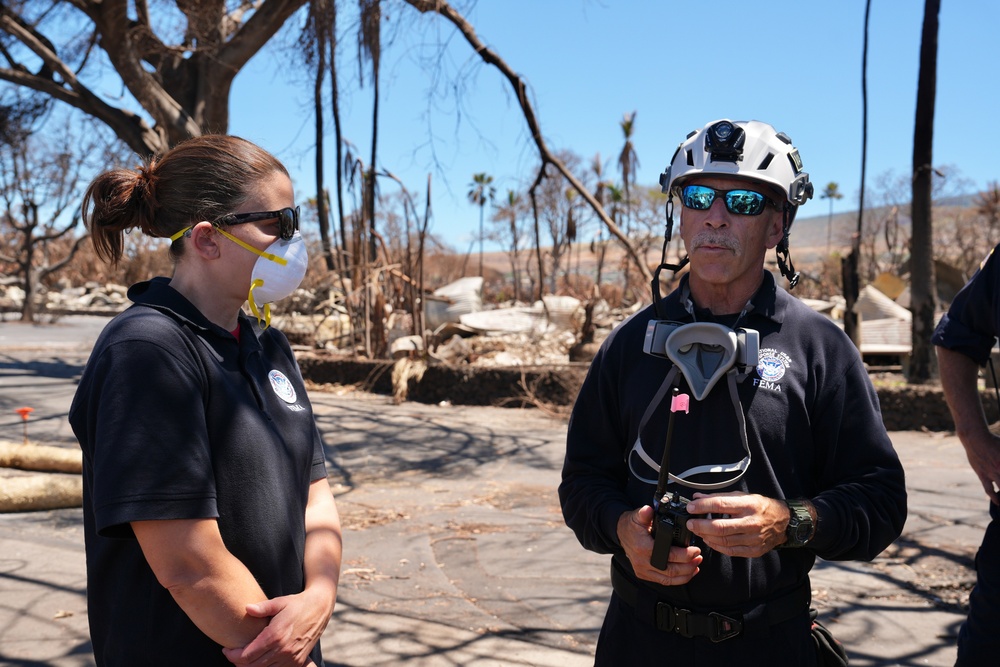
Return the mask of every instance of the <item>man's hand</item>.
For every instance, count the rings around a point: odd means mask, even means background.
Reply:
[[[312,664],[308,656],[325,628],[332,613],[332,608],[328,599],[312,596],[308,590],[302,593],[271,599],[260,603],[247,605],[246,610],[248,615],[257,618],[271,618],[268,626],[249,644],[242,648],[223,649],[223,653],[230,662],[241,667],[290,666],[299,667]]]
[[[666,570],[658,570],[649,565],[654,541],[650,533],[655,510],[649,506],[644,506],[636,510],[623,513],[618,520],[617,529],[619,540],[638,578],[662,585],[671,586],[685,584],[697,574],[703,558],[699,547],[671,547]]]
[[[983,433],[970,433],[962,441],[971,467],[978,477],[986,493],[994,504],[1000,504],[1000,496],[998,492],[996,483],[1000,481],[1000,437],[988,432]]]
[[[786,542],[785,532],[790,518],[789,510],[783,502],[762,496],[737,492],[709,494],[696,493],[687,507],[688,513],[693,515],[710,514],[727,518],[690,518],[686,524],[689,530],[700,537],[708,547],[727,555],[739,557],[759,557]]]

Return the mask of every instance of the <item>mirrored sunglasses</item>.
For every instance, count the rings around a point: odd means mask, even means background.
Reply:
[[[681,199],[684,206],[696,210],[708,210],[717,196],[722,196],[727,210],[731,214],[754,216],[759,215],[763,212],[767,204],[773,202],[762,193],[746,189],[720,190],[701,185],[686,185],[681,190]]]
[[[231,226],[245,223],[276,219],[279,223],[279,237],[284,240],[290,240],[299,228],[299,207],[293,208],[288,207],[275,211],[252,212],[227,215],[217,220],[212,224]]]

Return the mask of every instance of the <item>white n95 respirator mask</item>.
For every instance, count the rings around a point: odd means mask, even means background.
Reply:
[[[251,311],[263,328],[267,328],[270,323],[270,309],[269,304],[291,295],[300,285],[308,268],[308,253],[305,241],[297,230],[289,239],[278,238],[263,251],[259,250],[219,228],[219,232],[242,247],[259,256],[252,270],[248,301]]]
[[[279,238],[270,245],[259,256],[253,268],[248,299],[251,311],[266,328],[270,322],[270,311],[269,304],[287,297],[293,293],[300,285],[308,268],[308,253],[305,241],[299,232],[295,232],[291,239],[285,240]],[[260,311],[259,305],[263,305],[263,318]]]
[[[261,253],[253,269],[251,279],[251,303],[266,304],[280,300],[290,295],[301,284],[308,267],[308,254],[306,244],[300,233],[296,232],[290,240],[277,239]]]

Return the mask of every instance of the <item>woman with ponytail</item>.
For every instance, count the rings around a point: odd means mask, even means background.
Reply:
[[[303,277],[307,259],[289,174],[277,159],[249,141],[226,135],[207,135],[186,141],[137,169],[115,169],[97,176],[86,193],[82,210],[98,256],[113,266],[122,260],[129,231],[169,240],[174,274],[133,285],[128,292],[133,305],[110,322],[95,345],[71,407],[70,422],[84,452],[84,508],[90,628],[97,665],[323,665],[319,639],[333,612],[341,559],[341,528],[326,474],[323,444],[298,367],[286,338],[269,325],[269,304],[293,292]],[[242,312],[247,299],[256,318]]]

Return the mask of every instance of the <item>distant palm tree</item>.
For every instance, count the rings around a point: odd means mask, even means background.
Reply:
[[[609,184],[604,178],[604,169],[600,153],[596,153],[592,159],[591,164],[591,169],[594,174],[596,181],[594,196],[598,203],[603,209],[605,202],[605,193]],[[599,290],[602,279],[603,266],[606,248],[606,244],[603,235],[604,225],[599,225],[597,238],[591,242],[591,252],[597,255],[597,260],[595,284]]]
[[[604,169],[600,153],[596,153],[592,159],[590,167],[596,179],[596,184],[594,193],[594,197],[603,208],[604,203],[604,194],[607,184],[604,178]]]
[[[622,205],[625,201],[624,189],[613,183],[608,183],[606,186],[610,208],[609,214],[615,224],[619,224]]]
[[[483,276],[484,271],[483,260],[483,247],[484,231],[483,226],[484,208],[487,201],[491,202],[495,199],[496,190],[492,183],[493,177],[485,173],[475,173],[467,195],[471,203],[480,207],[479,233],[479,275]]]
[[[613,183],[608,183],[606,189],[609,206],[609,214],[612,220],[616,224],[620,224],[622,206],[625,201],[624,189]],[[624,258],[622,262],[623,274],[623,294],[627,293],[629,285],[628,259]]]
[[[565,196],[569,204],[567,213],[566,234],[566,242],[569,255],[567,263],[566,276],[568,277],[571,267],[573,256],[573,247],[578,235],[578,227],[579,223],[575,214],[575,200],[579,193],[573,187],[568,187],[565,191]],[[579,275],[579,248],[578,246],[576,274]]]
[[[520,233],[517,223],[520,214],[521,202],[520,195],[512,190],[508,189],[502,206],[497,209],[497,219],[506,219],[509,225],[509,231],[511,243],[511,250],[510,255],[515,301],[519,301],[521,297],[520,293],[521,283],[519,251],[518,245]]]
[[[635,182],[639,163],[636,151],[632,142],[632,137],[635,127],[635,119],[637,112],[625,114],[620,124],[625,140],[622,150],[618,158],[618,163],[622,176],[627,219],[630,219],[630,186]]]
[[[824,199],[828,199],[830,203],[830,207],[828,219],[827,242],[827,257],[831,252],[831,238],[833,206],[834,200],[843,198],[843,194],[839,193],[839,185],[835,182],[829,182],[825,189],[820,196]]]

